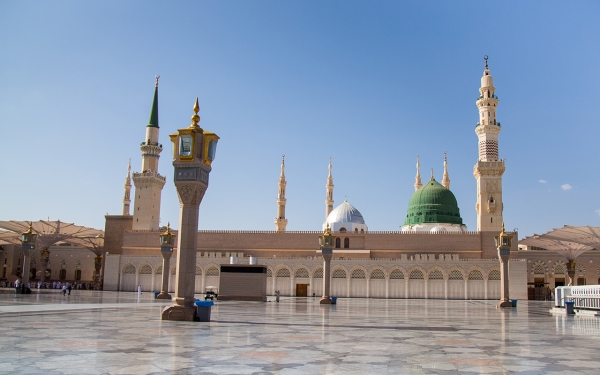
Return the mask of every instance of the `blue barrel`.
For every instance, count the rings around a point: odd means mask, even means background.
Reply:
[[[332,304],[336,304],[337,302],[337,298],[336,296],[332,296],[332,298],[331,296]]]
[[[517,306],[517,301],[519,300],[514,299],[512,300],[510,300],[513,305],[514,308],[518,307]]]

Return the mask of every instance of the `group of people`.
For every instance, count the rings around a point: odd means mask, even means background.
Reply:
[[[51,282],[43,282],[39,281],[35,283],[28,282],[27,287],[29,289],[33,287],[37,287],[37,289],[58,289],[62,291],[63,295],[70,294],[72,289],[79,290],[94,290],[93,284],[89,283],[75,283],[55,281]],[[7,288],[11,287],[17,289],[23,286],[21,281],[22,280],[18,279],[13,282],[5,281],[3,286]]]

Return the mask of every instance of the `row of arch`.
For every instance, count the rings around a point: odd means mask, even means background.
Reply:
[[[156,291],[160,291],[162,286],[162,277],[163,269],[162,264],[154,266],[147,264],[142,264],[137,266],[132,263],[126,263],[121,270],[119,286],[119,291],[137,291],[138,285],[142,287],[142,291],[147,292]],[[196,263],[195,278],[195,293],[203,293],[205,287],[210,286],[218,287],[219,283],[220,270],[220,266],[216,264],[212,264],[206,265],[204,269]],[[168,291],[174,292],[175,282],[176,268],[174,265],[170,270]]]
[[[448,272],[440,268],[434,268],[428,272],[424,269],[417,266],[407,270],[400,268],[394,268],[388,272],[382,268],[375,268],[369,271],[361,267],[348,270],[340,266],[333,268],[331,276],[333,279],[338,278],[345,279],[349,277],[351,279],[396,279],[447,280],[500,280],[500,269],[493,269],[488,272],[480,268],[471,269],[468,273],[464,270],[456,268],[452,269]],[[310,278],[310,271],[307,267],[301,266],[294,271],[286,266],[280,266],[275,272],[275,277],[290,277],[293,273],[295,278]],[[312,278],[323,278],[323,267],[318,267],[312,273]],[[267,273],[267,277],[273,277],[273,270],[269,266]]]

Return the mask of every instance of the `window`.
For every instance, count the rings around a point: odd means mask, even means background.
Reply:
[[[292,275],[291,274],[290,270],[286,268],[281,268],[283,269],[279,269],[276,274],[277,277],[284,277],[288,278]]]
[[[394,269],[390,274],[390,279],[404,279],[404,275],[402,271],[398,269]]]
[[[345,227],[341,227],[343,228],[340,228],[340,233],[346,233],[346,231],[347,231]]]
[[[341,238],[336,238],[335,243],[335,248],[340,248],[340,242],[341,244],[340,239]]]
[[[340,278],[344,279],[346,278],[346,274],[345,270],[341,269],[337,269],[333,271],[332,278]]]
[[[349,238],[345,238],[344,241],[344,248],[348,248],[350,247],[349,244]]]
[[[309,274],[308,270],[304,268],[299,268],[301,269],[296,270],[295,275],[296,278],[309,278]]]
[[[366,278],[365,271],[361,269],[357,269],[352,271],[351,276],[352,279],[364,279]]]
[[[385,275],[383,271],[379,269],[375,269],[377,270],[373,270],[370,275],[370,279],[385,279]],[[398,271],[397,269],[396,271]]]

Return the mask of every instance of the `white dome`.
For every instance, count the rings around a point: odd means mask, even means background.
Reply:
[[[448,231],[443,227],[438,225],[431,229],[430,233],[445,233]]]
[[[323,226],[324,228],[328,224],[332,231],[340,231],[342,228],[349,232],[354,231],[356,229],[366,231],[367,227],[364,219],[361,213],[354,207],[345,200],[344,202],[333,210],[332,210]]]

